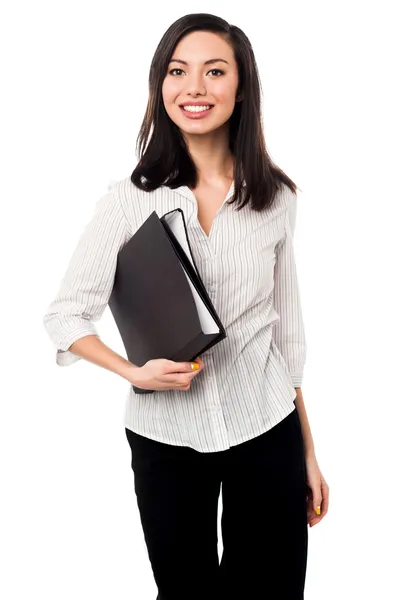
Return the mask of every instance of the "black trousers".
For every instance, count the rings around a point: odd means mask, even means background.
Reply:
[[[134,474],[134,486],[147,549],[158,591],[157,600],[303,600],[307,559],[308,541],[304,449],[299,417],[296,407],[293,412],[267,432],[248,441],[220,452],[202,453],[188,447],[182,447],[161,443],[139,435],[126,428],[126,435],[131,448],[131,464]],[[221,524],[223,552],[219,565],[217,527],[219,489],[222,489],[222,509]]]

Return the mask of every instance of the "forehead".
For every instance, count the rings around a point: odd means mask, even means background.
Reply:
[[[172,56],[173,57],[186,60],[188,62],[200,62],[212,58],[222,58],[226,60],[231,64],[234,60],[233,50],[228,42],[220,35],[213,32],[203,31],[194,31],[182,38],[176,46]]]

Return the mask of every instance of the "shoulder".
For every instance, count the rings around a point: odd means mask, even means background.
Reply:
[[[297,212],[298,197],[296,193],[291,190],[288,185],[282,184],[280,192],[281,201],[285,211],[286,211],[286,218],[291,230],[292,235],[295,229]]]
[[[107,187],[108,191],[113,193],[121,201],[126,198],[130,199],[138,196],[142,191],[131,181],[130,176],[122,179],[116,180],[110,180]]]
[[[136,203],[154,196],[156,197],[161,195],[164,185],[154,190],[143,190],[134,184],[129,176],[122,179],[116,180],[110,180],[108,186],[108,190],[114,192],[122,204],[129,202],[135,201]]]
[[[176,198],[170,192],[165,190],[161,187],[154,190],[147,191],[140,188],[132,182],[130,176],[121,179],[110,181],[108,185],[109,193],[113,195],[112,202],[118,203],[118,210],[123,213],[128,224],[129,229],[132,233],[138,229],[146,218],[154,211],[160,215],[174,208],[176,203]]]
[[[127,217],[129,221],[128,215],[132,215],[142,205],[146,192],[140,189],[131,181],[130,176],[117,180],[110,180],[107,187],[109,193],[112,197],[114,202],[118,203],[121,210]]]
[[[296,224],[297,208],[297,194],[293,193],[290,189],[290,198],[288,208],[288,221],[290,225],[292,236],[294,233]]]

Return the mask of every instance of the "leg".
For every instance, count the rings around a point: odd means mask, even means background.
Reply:
[[[219,571],[219,560],[217,546],[217,512],[221,480],[211,455],[205,455],[187,447],[178,447],[151,440],[126,429],[126,434],[132,450],[132,468],[134,472],[135,488],[142,525],[150,561],[159,593],[157,600],[200,600],[217,598],[217,583]]]
[[[222,522],[223,552],[220,569],[223,600],[233,600],[245,598],[249,600],[303,600],[307,557],[308,536],[303,442],[298,414],[296,410],[266,433],[243,444],[231,448],[227,472],[222,484]]]

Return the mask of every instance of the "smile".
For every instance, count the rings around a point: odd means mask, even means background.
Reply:
[[[195,106],[187,105],[185,106],[180,106],[181,111],[182,110],[186,117],[191,118],[201,118],[209,114],[213,110],[213,105]]]

